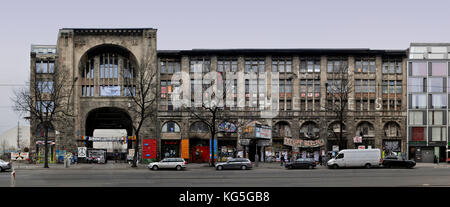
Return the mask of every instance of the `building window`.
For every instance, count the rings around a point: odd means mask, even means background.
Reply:
[[[355,62],[355,73],[375,73],[376,69],[375,64],[375,60],[373,59],[357,59]]]
[[[409,124],[412,125],[424,125],[424,112],[422,111],[410,111],[409,114]]]
[[[320,73],[321,67],[320,59],[314,58],[307,58],[305,59],[301,59],[300,62],[300,73],[306,73],[304,72],[313,73]]]
[[[426,92],[425,90],[426,82],[426,78],[418,77],[412,77],[408,78],[408,92]]]
[[[447,104],[446,94],[430,94],[431,103],[431,107],[429,108],[446,108]]]
[[[162,133],[178,133],[180,132],[180,128],[178,124],[174,122],[168,122],[164,124],[162,128]]]
[[[445,115],[444,111],[429,111],[428,118],[428,124],[431,125],[446,125],[446,122],[444,120],[445,117],[443,116]]]
[[[291,58],[284,58],[281,57],[277,58],[273,58],[272,61],[272,72],[289,73],[293,72],[292,71],[292,62]]]
[[[263,57],[259,58],[245,58],[245,72],[247,73],[251,72],[258,73],[264,73],[265,71],[265,58],[261,58]]]
[[[412,94],[410,95],[411,99],[410,104],[411,108],[426,108],[427,106],[427,98],[426,94]]]
[[[237,58],[220,57],[219,59],[218,57],[218,66],[217,71],[220,72],[237,72],[238,64]]]
[[[446,128],[442,127],[430,127],[431,137],[431,141],[445,141],[446,139]]]
[[[396,59],[392,60],[383,60],[382,67],[382,73],[385,74],[401,74],[402,72],[402,61],[401,59],[395,60]]]
[[[429,77],[428,86],[428,92],[445,92],[444,89],[445,89],[446,79],[442,77]]]
[[[55,67],[54,61],[36,60],[36,73],[54,73],[54,65]]]
[[[180,60],[168,59],[161,59],[160,64],[160,74],[171,74],[176,73],[181,71],[181,65]]]
[[[211,63],[209,59],[207,58],[191,58],[190,63],[190,71],[191,73],[196,72],[201,72],[206,73],[210,72]]]
[[[347,61],[341,60],[328,60],[327,67],[327,72],[332,73],[346,73],[347,71]]]
[[[410,76],[426,76],[427,74],[427,67],[426,63],[416,62],[412,62],[414,63],[410,63]]]
[[[37,84],[37,90],[41,93],[52,93],[53,91],[54,82],[50,80],[38,80],[36,84]]]
[[[431,75],[434,76],[446,76],[447,74],[447,67],[446,63],[440,63],[434,62],[430,64],[429,70],[431,70]]]
[[[171,111],[174,109],[173,105],[171,101],[172,99],[171,100],[172,91],[173,93],[175,87],[179,87],[180,86],[180,82],[179,81],[175,82],[173,82],[169,80],[161,80],[160,83],[160,95],[161,93],[160,102],[160,110],[164,110]]]
[[[411,130],[411,134],[410,132],[412,140],[413,141],[425,141],[425,128],[423,127],[412,127]]]

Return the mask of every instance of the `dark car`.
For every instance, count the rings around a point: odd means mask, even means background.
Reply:
[[[252,163],[249,159],[243,158],[233,158],[235,159],[230,159],[226,162],[217,163],[215,166],[216,168],[216,170],[231,169],[238,169],[245,170],[251,168],[252,168]]]
[[[300,158],[291,163],[286,164],[285,167],[289,169],[293,169],[306,168],[312,169],[316,167],[316,161],[315,163],[314,159],[304,158]]]
[[[390,156],[387,156],[383,159],[382,164],[384,167],[389,168],[399,167],[412,168],[416,165],[416,162],[412,160],[407,160],[405,157],[393,155],[388,155]]]

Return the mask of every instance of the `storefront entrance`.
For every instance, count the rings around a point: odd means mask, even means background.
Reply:
[[[161,154],[162,158],[167,158],[180,157],[180,141],[178,140],[161,140]]]
[[[236,148],[237,144],[237,140],[223,140],[219,139],[218,142],[218,149],[217,154],[218,152],[217,158],[218,156],[218,161],[221,162],[227,161],[227,159],[231,157],[234,158],[237,156],[237,152]]]
[[[198,139],[194,138],[189,140],[190,148],[190,162],[195,163],[208,163],[209,161],[210,148],[209,147],[209,140],[207,139]]]
[[[128,152],[130,149],[134,149],[135,145],[134,137],[132,137],[132,123],[131,118],[125,110],[113,107],[96,108],[89,112],[86,120],[85,131],[85,137],[91,138],[87,140],[80,139],[79,146],[85,146],[89,149],[97,148],[106,149],[106,160],[116,160],[125,162],[127,158]],[[105,140],[100,139],[105,137]]]

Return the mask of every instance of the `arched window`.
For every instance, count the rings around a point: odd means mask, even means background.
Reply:
[[[45,137],[45,129],[44,124],[38,124],[37,128],[36,129],[36,136],[39,137]],[[55,136],[55,131],[52,125],[50,125],[48,129],[48,138],[54,138]]]
[[[279,122],[273,127],[272,136],[273,137],[281,138],[286,137],[292,137],[291,130],[289,124],[286,122]]]
[[[388,137],[399,137],[401,136],[400,131],[400,126],[395,122],[389,122],[384,125],[385,136]]]
[[[180,132],[180,128],[178,124],[174,122],[168,122],[164,124],[162,128],[162,133],[178,133]]]
[[[196,122],[194,123],[190,126],[190,132],[209,133],[207,132],[209,132],[209,128],[205,123],[201,122]]]
[[[309,138],[318,138],[319,136],[320,129],[318,127],[316,123],[311,121],[306,121],[302,126],[300,130],[300,137]]]
[[[359,123],[357,127],[356,134],[356,136],[367,137],[374,137],[375,135],[375,131],[374,126],[370,123],[366,121],[362,121],[364,122]]]
[[[82,62],[80,63],[81,73],[82,96],[129,96],[135,93],[136,88],[134,84],[134,81],[136,77],[135,64],[136,64],[131,58],[131,53],[117,46],[100,46],[99,48],[94,48],[90,51],[82,58]]]

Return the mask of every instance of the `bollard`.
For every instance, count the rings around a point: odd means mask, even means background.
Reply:
[[[16,174],[14,169],[13,167],[11,174],[11,180],[10,187],[15,187],[15,180]]]

